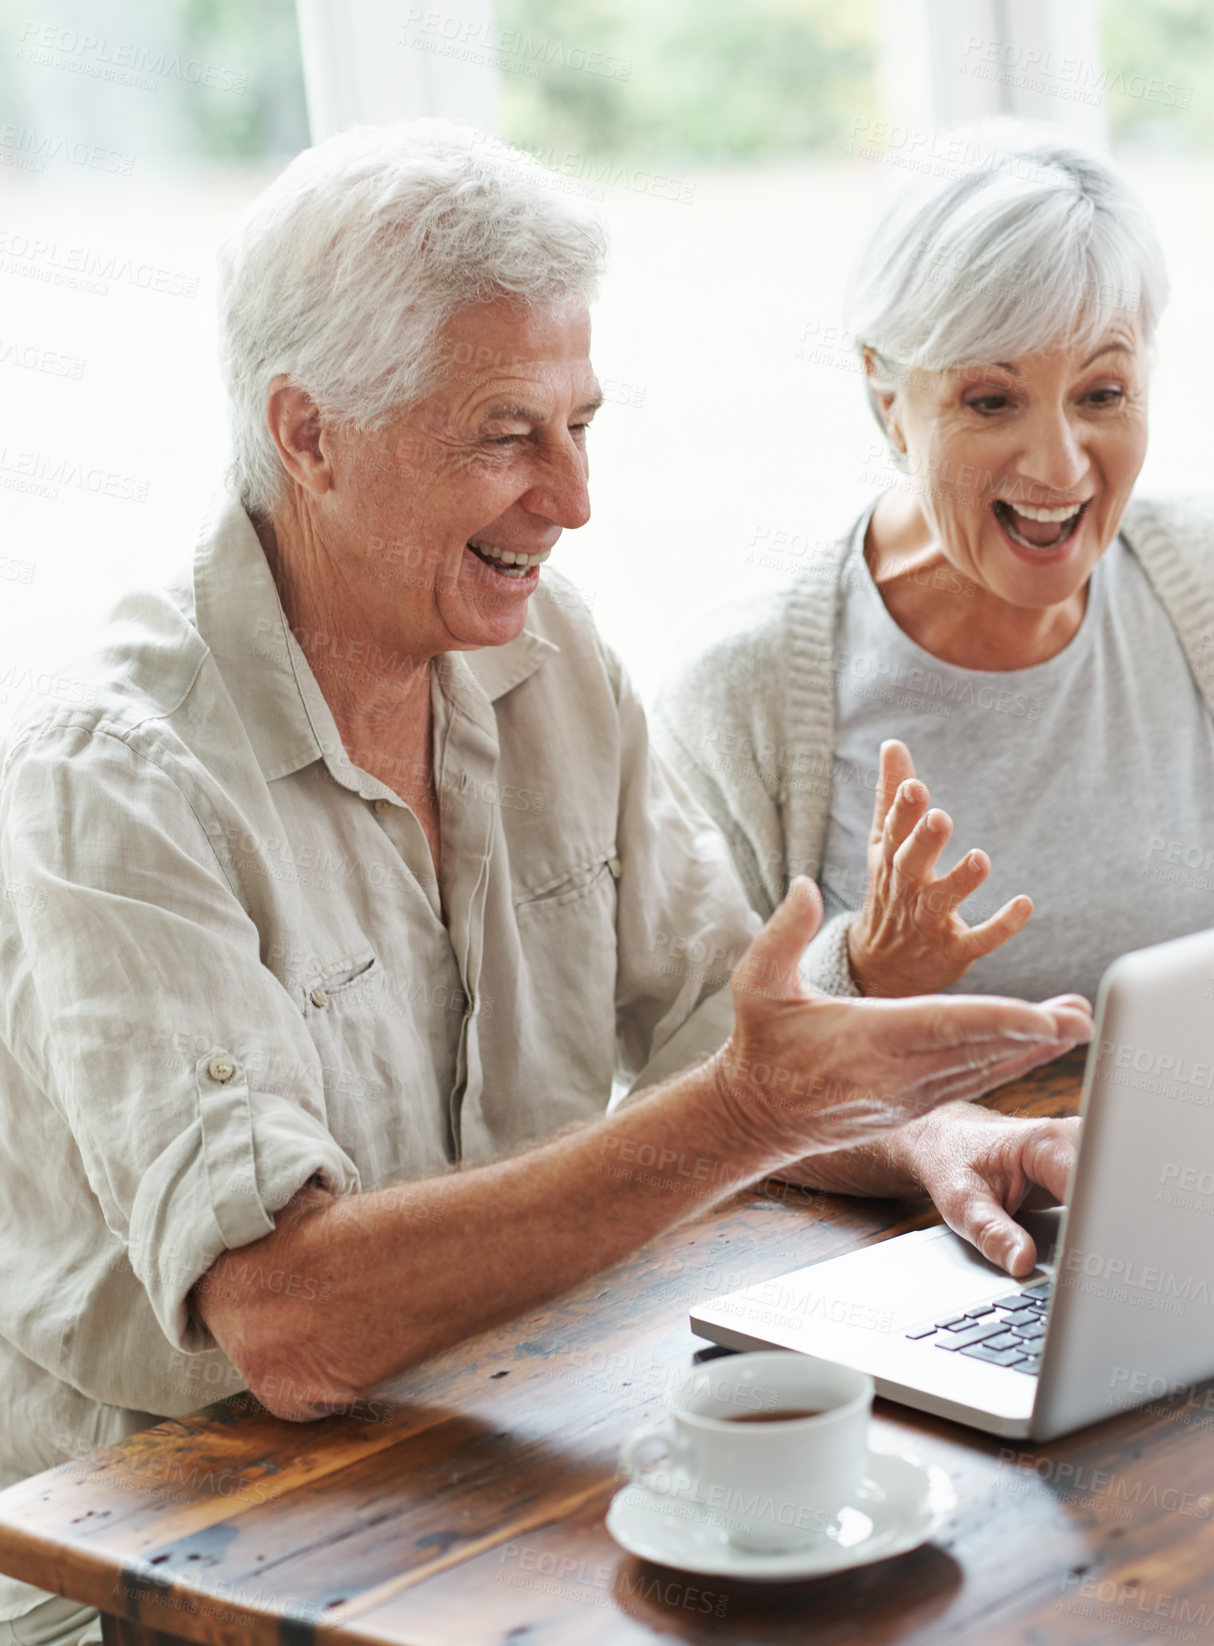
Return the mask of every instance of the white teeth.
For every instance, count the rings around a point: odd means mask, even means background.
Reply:
[[[1074,534],[1083,511],[1089,500],[1055,509],[1046,509],[1012,503],[1005,499],[996,499],[994,511],[1007,535],[1020,546],[1038,553],[1044,553],[1059,547]],[[1059,525],[1062,529],[1049,544],[1036,543],[1027,539],[1016,529],[1015,522],[1018,516],[1035,522]]]
[[[1014,504],[1009,502],[1007,506],[1025,518],[1040,522],[1059,523],[1071,519],[1084,505],[1082,503],[1054,509],[1036,508],[1022,504]]]
[[[476,539],[469,539],[468,543],[470,547],[492,560],[499,569],[514,568],[508,575],[521,576],[533,567],[543,564],[550,557],[551,549],[538,554],[530,555],[498,548]]]

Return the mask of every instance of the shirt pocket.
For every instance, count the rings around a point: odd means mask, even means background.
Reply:
[[[519,945],[519,965],[512,985],[517,991],[517,1018],[523,1043],[545,1049],[535,1077],[540,1089],[556,1078],[563,1092],[594,1096],[600,1108],[605,1107],[614,1065],[617,954],[617,884],[620,866],[612,845],[570,866],[566,872],[532,888],[529,895],[515,902],[515,919]]]
[[[591,896],[597,888],[606,891],[608,882],[612,885],[620,878],[621,866],[613,844],[586,860],[538,885],[516,892],[514,902],[517,915],[523,916],[529,912],[542,914],[568,906]]]
[[[303,981],[302,988],[302,1005],[306,1017],[325,1011],[332,1005],[339,1005],[362,990],[368,990],[380,980],[380,967],[376,956],[370,948],[354,954],[338,957]]]

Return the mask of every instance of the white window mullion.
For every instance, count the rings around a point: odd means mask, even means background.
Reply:
[[[413,115],[445,116],[496,135],[498,127],[499,77],[491,0],[462,0],[412,5],[376,0],[296,0],[310,129],[314,142],[359,123],[383,123]]]
[[[883,0],[881,11],[881,64],[885,111],[890,122],[912,131],[928,132],[1004,114],[1054,123],[1097,145],[1107,144],[1105,77],[1096,0]]]

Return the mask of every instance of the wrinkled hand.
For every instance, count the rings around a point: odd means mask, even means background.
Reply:
[[[997,997],[928,997],[911,1001],[833,998],[808,989],[801,980],[797,963],[821,921],[822,901],[814,882],[800,876],[732,974],[735,1031],[715,1058],[716,1090],[726,1124],[750,1144],[767,1150],[775,1166],[815,1152],[863,1144],[949,1101],[969,1099],[1021,1075],[1091,1036],[1091,1010],[1074,996],[1043,1006]]]
[[[1080,1131],[1080,1119],[1021,1120],[987,1115],[986,1111],[948,1110],[931,1115],[896,1144],[916,1182],[929,1194],[949,1225],[988,1258],[1019,1278],[1029,1273],[1037,1257],[1032,1237],[1013,1221],[1013,1215],[1038,1187],[1045,1194],[1036,1196],[1046,1204],[1063,1201],[1069,1176],[1076,1157]]]
[[[991,865],[985,852],[972,850],[948,874],[936,877],[935,866],[954,829],[950,817],[940,809],[931,809],[928,788],[916,778],[910,753],[904,744],[893,739],[881,745],[879,780],[867,855],[869,879],[864,905],[848,933],[850,970],[865,995],[900,996],[940,990],[958,981],[976,959],[993,951],[1022,928],[1034,912],[1030,898],[1018,895],[983,923],[970,928],[956,911],[988,877]]]

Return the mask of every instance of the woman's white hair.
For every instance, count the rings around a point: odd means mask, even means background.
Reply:
[[[571,297],[592,301],[606,258],[603,225],[584,201],[557,192],[559,182],[523,154],[484,134],[440,120],[416,119],[382,127],[356,127],[302,153],[245,209],[220,251],[219,294],[221,365],[231,408],[233,459],[229,482],[251,514],[270,513],[284,483],[284,470],[266,422],[269,384],[283,373],[335,421],[370,430],[431,391],[443,375],[442,332],[462,304],[508,297],[530,306]]]
[[[1147,211],[1111,164],[1055,128],[1003,119],[946,135],[932,146],[938,173],[896,185],[854,267],[847,302],[847,327],[861,353],[870,348],[895,381],[911,369],[946,370],[1015,359],[1051,347],[1081,345],[1100,336],[1119,319],[1136,323],[1149,343],[1169,292],[1163,254]],[[871,383],[869,400],[882,422]]]

